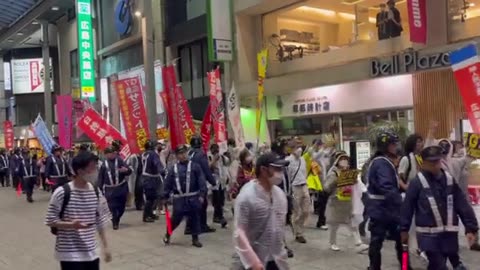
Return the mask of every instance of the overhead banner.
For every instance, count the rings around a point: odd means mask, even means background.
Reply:
[[[235,87],[233,84],[227,99],[227,111],[230,123],[232,127],[237,147],[243,148],[245,144],[245,140],[243,127],[241,122],[240,107],[238,97],[236,93]]]
[[[162,69],[163,74],[164,90],[161,97],[166,100],[165,107],[167,112],[170,134],[170,140],[172,149],[175,149],[178,145],[190,143],[191,138],[195,133],[195,129],[192,116],[186,100],[182,90],[178,84],[176,79],[174,67],[172,66],[168,66]]]
[[[205,113],[200,129],[203,146],[203,150],[208,153],[208,149],[211,138],[212,117],[210,102]]]
[[[478,54],[476,44],[472,44],[450,53],[450,59],[454,73],[454,74],[468,117],[474,133],[480,134],[480,87],[479,83],[480,73],[480,67]]]
[[[232,23],[232,1],[230,0],[207,0],[207,19],[208,25],[207,29],[208,35],[208,54],[210,62],[220,61],[231,61],[233,60]]]
[[[121,135],[119,131],[109,124],[102,117],[98,112],[91,108],[88,108],[83,115],[77,123],[77,126],[82,129],[87,136],[95,143],[98,148],[102,150],[111,145],[113,141],[117,140],[121,142],[123,146],[120,153],[119,153],[124,159],[129,157],[131,153],[130,148],[128,144],[126,139]]]
[[[16,59],[12,60],[12,70],[13,92],[15,94],[23,94],[42,93],[45,91],[44,86],[45,71],[42,58],[37,58],[33,59]],[[51,78],[52,80],[52,71],[49,72]],[[53,91],[53,83],[50,90]],[[51,65],[51,58],[50,60],[50,67]]]
[[[73,141],[73,101],[71,95],[58,95],[57,98],[57,107],[58,127],[59,145],[66,149],[70,149],[72,145]]]
[[[52,148],[56,143],[53,138],[43,119],[39,114],[33,123],[32,127],[36,136],[43,148],[45,152],[50,156]]]
[[[80,78],[80,84],[81,98],[88,98],[92,103],[95,99],[95,61],[94,40],[92,18],[92,0],[76,0],[77,4],[77,16],[78,47]]]
[[[14,144],[14,130],[13,125],[11,121],[7,120],[8,121],[4,121],[4,132],[5,144],[5,148],[8,150],[13,150]]]
[[[129,146],[133,154],[139,154],[146,149],[144,149],[145,144],[149,138],[149,132],[146,108],[144,102],[141,83],[139,78],[131,78],[129,79],[119,80],[115,82],[118,100]]]
[[[427,0],[407,0],[408,15],[409,19],[409,23],[410,41],[416,43],[426,44],[427,40]]]
[[[267,49],[263,49],[260,53],[257,54],[258,70],[258,86],[257,84],[258,90],[257,96],[256,113],[256,134],[258,138],[260,135],[261,121],[263,104],[264,94],[264,81],[266,77],[267,64],[268,58],[268,51]]]
[[[213,124],[215,143],[219,145],[220,151],[222,153],[227,151],[227,136],[226,132],[225,111],[225,107],[223,99],[223,94],[221,84],[220,76],[220,72],[219,68],[218,68],[208,74],[208,76],[210,87],[210,103],[211,115]]]

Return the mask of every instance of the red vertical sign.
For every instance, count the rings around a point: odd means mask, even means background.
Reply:
[[[72,139],[73,133],[72,135],[73,123],[72,125],[73,119],[73,101],[71,95],[58,95],[57,98],[57,110],[58,120],[59,144],[66,149],[70,149],[72,145],[73,140]]]
[[[123,121],[126,131],[127,139],[131,149],[132,153],[138,154],[144,150],[144,146],[149,137],[149,132],[146,109],[143,97],[142,87],[139,78],[128,78],[130,79],[119,80],[115,83]]]
[[[427,0],[407,0],[407,4],[409,21],[410,41],[417,43],[426,44],[427,38]]]
[[[215,142],[219,145],[221,152],[227,151],[227,139],[225,117],[225,107],[223,99],[223,94],[221,86],[220,75],[220,71],[217,67],[217,69],[209,73],[208,76],[210,87],[210,102],[212,119],[215,137]]]
[[[212,117],[210,104],[209,104],[205,113],[204,118],[201,125],[201,136],[203,144],[203,150],[207,153],[211,137]]]
[[[7,150],[12,150],[14,146],[14,130],[13,125],[11,121],[7,120],[8,121],[4,121],[4,130],[5,142],[5,146]]]

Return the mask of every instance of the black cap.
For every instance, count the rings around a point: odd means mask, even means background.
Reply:
[[[262,155],[258,158],[256,162],[256,167],[258,171],[260,167],[275,167],[280,168],[285,167],[289,165],[289,161],[287,161],[283,159],[272,153],[268,153],[263,155]]]
[[[186,145],[182,144],[178,146],[177,147],[175,150],[176,155],[177,154],[184,153],[188,151],[188,147]]]
[[[114,153],[116,151],[115,147],[111,146],[109,147],[107,147],[104,151],[105,155],[106,154]]]
[[[421,156],[423,161],[438,161],[442,159],[444,154],[444,150],[442,147],[438,146],[429,146],[431,147],[427,147],[421,151]]]
[[[61,146],[56,144],[56,146],[55,144],[52,148],[52,152],[61,151],[63,151],[63,147],[61,147]]]

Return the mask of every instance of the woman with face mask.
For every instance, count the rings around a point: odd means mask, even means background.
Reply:
[[[231,191],[231,196],[234,200],[238,194],[243,186],[251,180],[255,178],[255,172],[253,162],[253,156],[248,149],[243,149],[245,150],[242,150],[239,156],[240,162],[240,166],[239,164],[236,182],[232,188]]]
[[[327,175],[325,189],[331,194],[328,201],[326,213],[327,223],[330,227],[330,243],[332,251],[340,251],[340,249],[337,245],[337,232],[341,224],[342,225],[347,226],[351,231],[355,240],[355,244],[359,252],[368,249],[368,245],[363,244],[358,231],[358,227],[352,227],[352,213],[353,209],[352,204],[352,197],[353,185],[343,186],[339,186],[339,177],[342,171],[349,170],[350,166],[349,165],[350,158],[344,151],[340,151],[334,154],[334,161]]]

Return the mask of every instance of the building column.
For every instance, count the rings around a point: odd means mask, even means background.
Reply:
[[[53,122],[52,99],[51,84],[50,70],[51,70],[50,62],[49,31],[49,23],[45,21],[42,24],[42,37],[43,41],[42,46],[42,53],[44,69],[45,70],[44,74],[44,90],[45,88],[44,95],[45,117],[44,119],[49,130],[52,126]]]
[[[438,46],[443,45],[448,43],[448,24],[449,20],[448,16],[448,0],[427,0],[427,46]]]
[[[155,74],[154,73],[154,48],[153,25],[153,21],[152,0],[144,0],[144,6],[142,22],[142,42],[143,46],[144,66],[146,85],[147,89],[146,96],[146,103],[148,119],[150,133],[150,139],[156,140],[157,117],[156,108]]]

